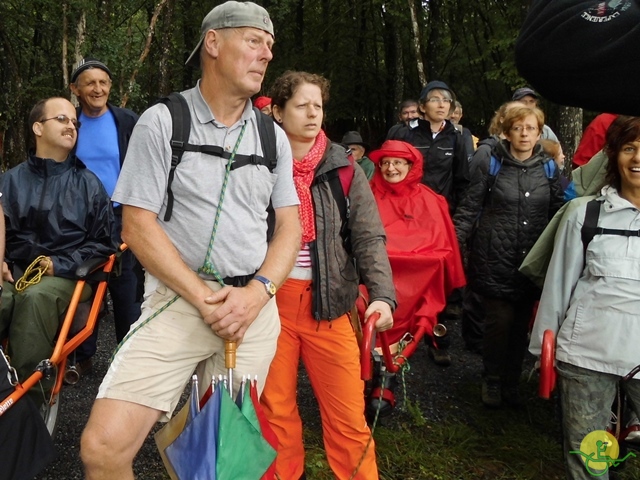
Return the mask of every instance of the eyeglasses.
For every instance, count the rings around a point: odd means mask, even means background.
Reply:
[[[385,168],[389,168],[392,164],[395,168],[402,167],[408,165],[408,162],[398,161],[383,161],[379,164],[381,169]]]
[[[431,97],[426,100],[426,102],[434,104],[437,103],[451,104],[453,101],[452,99],[435,97]]]
[[[538,127],[530,126],[515,126],[510,129],[511,132],[520,133],[524,130],[530,133],[538,130]]]
[[[60,123],[66,125],[68,125],[70,121],[71,122],[77,130],[81,127],[81,122],[76,119],[69,118],[68,116],[64,115],[59,115],[57,116],[48,118],[40,120],[39,123],[44,123],[50,120],[55,120]]]

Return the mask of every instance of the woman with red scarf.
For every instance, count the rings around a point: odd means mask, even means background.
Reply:
[[[446,199],[421,183],[423,167],[423,157],[417,149],[405,142],[389,139],[377,150],[370,154],[370,159],[378,167],[371,182],[371,186],[387,238],[386,247],[392,269],[398,307],[394,314],[394,326],[386,334],[392,349],[407,332],[415,336],[419,328],[431,338],[432,347],[437,348],[434,336],[434,328],[437,323],[437,315],[445,308],[448,295],[456,288],[464,286],[465,280],[460,251]],[[375,388],[370,397],[369,409],[375,411],[380,400],[381,414],[389,413],[394,402],[392,389],[395,381],[386,373],[382,400]],[[374,384],[377,388],[383,380],[378,378]]]
[[[363,279],[372,300],[364,316],[380,313],[377,330],[385,330],[393,325],[392,310],[395,306],[395,295],[384,243],[384,231],[364,171],[350,160],[344,147],[329,141],[321,128],[330,83],[323,77],[303,72],[286,72],[274,82],[271,93],[274,120],[284,129],[290,142],[294,159],[294,181],[300,201],[300,216],[303,232],[301,249],[292,272],[275,296],[282,322],[276,353],[267,378],[261,401],[270,424],[278,438],[277,474],[281,480],[297,480],[304,477],[304,449],[301,423],[296,398],[299,359],[303,361],[320,408],[326,454],[335,478],[373,480],[378,478],[374,444],[364,416],[364,385],[360,377],[359,349],[349,314],[357,298],[359,279]],[[353,176],[348,195],[349,213],[347,224],[350,236],[347,249],[341,235],[342,225],[341,213],[328,180],[341,169],[351,169]]]

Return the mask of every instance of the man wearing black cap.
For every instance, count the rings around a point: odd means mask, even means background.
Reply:
[[[111,71],[104,63],[94,58],[87,57],[81,60],[71,75],[70,90],[78,99],[80,105],[77,109],[78,120],[83,124],[83,130],[79,133],[75,153],[102,182],[109,196],[112,196],[125,156],[130,138],[138,116],[132,110],[117,107],[108,103],[112,81]],[[140,315],[140,304],[137,300],[138,294],[138,282],[134,269],[137,262],[131,251],[127,251],[120,257],[121,273],[117,276],[111,276],[108,286],[113,306],[116,338],[118,343],[123,339],[130,327]],[[76,365],[78,373],[82,374],[91,370],[91,357],[95,354],[98,328],[76,352]],[[119,236],[122,229],[122,207],[118,204],[114,204],[114,212],[116,216],[116,230]]]
[[[538,107],[539,95],[532,89],[528,87],[523,87],[515,90],[515,91],[512,97],[512,101],[518,101],[529,107]],[[556,135],[550,127],[546,124],[544,124],[540,138],[552,140],[559,143],[559,141]]]
[[[265,379],[277,345],[280,326],[274,295],[294,265],[301,241],[297,196],[292,175],[293,157],[285,132],[275,127],[276,163],[272,171],[261,162],[230,168],[236,156],[261,158],[270,151],[262,148],[256,115],[249,99],[260,91],[274,41],[273,25],[266,10],[254,3],[229,1],[212,9],[202,22],[200,40],[186,63],[202,68],[202,78],[194,88],[182,92],[190,113],[190,144],[218,146],[223,150],[185,151],[174,172],[172,216],[167,219],[167,188],[172,160],[172,119],[166,104],[158,104],[145,111],[136,125],[113,199],[123,204],[123,238],[146,269],[145,296],[141,316],[119,348],[102,383],[81,442],[81,453],[87,479],[134,479],[131,463],[156,421],[169,419],[197,365],[204,368],[203,382],[213,374],[226,374],[224,355],[226,339],[239,344],[233,378],[234,395],[243,375],[257,375],[259,379]],[[271,205],[275,212],[275,229],[267,242],[267,208]]]
[[[364,171],[368,180],[371,180],[375,171],[375,167],[369,158],[365,155],[368,145],[363,141],[362,137],[358,131],[350,131],[345,133],[342,139],[341,143],[346,146],[351,150],[354,159],[357,163]]]
[[[453,110],[453,104],[454,100],[452,90],[442,81],[432,81],[427,84],[420,94],[419,107],[425,119],[414,119],[394,132],[393,137],[387,139],[402,140],[408,142],[419,150],[424,158],[423,176],[422,183],[447,199],[452,216],[469,183],[468,172],[468,164],[463,140],[460,134],[447,118]]]
[[[461,134],[448,119],[453,111],[455,98],[450,88],[443,81],[430,81],[422,91],[419,100],[419,107],[423,115],[423,119],[414,119],[394,132],[393,139],[406,141],[418,149],[424,157],[422,183],[447,199],[451,216],[455,211],[456,207],[462,198],[469,182],[468,163],[465,145]],[[445,335],[440,337],[434,335],[434,344],[429,346],[429,355],[437,365],[447,366],[452,362],[447,350],[449,345],[449,337]],[[439,323],[443,322],[445,317],[457,316],[461,296],[455,292],[448,304],[446,312],[439,315]]]

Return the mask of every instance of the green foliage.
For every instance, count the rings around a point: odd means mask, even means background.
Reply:
[[[414,402],[409,399],[408,398],[405,404],[405,407],[408,413],[411,417],[415,426],[420,427],[425,426],[427,422],[422,413],[419,402]]]
[[[406,412],[396,410],[391,420],[377,426],[374,433],[380,479],[385,480],[533,480],[537,479],[560,480],[565,478],[562,455],[560,423],[554,402],[538,399],[533,382],[525,386],[527,400],[525,408],[490,410],[482,406],[478,386],[461,383],[456,394],[456,398],[469,398],[473,401],[452,403],[447,411],[439,413],[445,420],[436,421],[426,418],[418,403],[407,402]],[[307,452],[306,472],[308,480],[323,480],[333,478],[324,459],[320,435],[317,428],[307,428],[304,433]],[[629,461],[617,478],[621,480],[640,478],[640,463]]]
[[[106,62],[115,74],[111,100],[117,105],[127,95],[127,106],[140,113],[160,95],[192,86],[200,73],[183,64],[199,37],[201,20],[212,7],[221,1],[168,0],[159,17],[146,59],[140,64],[140,56],[145,46],[150,20],[158,0],[111,0],[107,1],[71,0],[64,2],[57,0],[34,0],[27,2],[0,0],[0,79],[4,88],[0,94],[0,131],[6,130],[4,140],[24,138],[24,121],[31,106],[40,98],[52,95],[68,95],[62,72],[63,18],[67,21],[67,61],[70,74],[75,60],[77,28],[82,14],[86,14],[86,36],[79,50],[82,56],[92,55]],[[394,122],[398,99],[417,97],[422,87],[419,81],[408,0],[264,0],[274,23],[276,38],[273,59],[263,86],[264,94],[275,78],[287,69],[307,70],[327,76],[333,83],[325,122],[330,138],[338,139],[346,130],[359,129],[373,146],[378,145]],[[513,58],[513,47],[522,17],[522,3],[503,0],[480,0],[476,2],[457,0],[416,1],[422,58],[430,78],[444,80],[454,89],[465,108],[464,124],[480,137],[484,135],[484,124],[498,105],[508,98],[512,90],[524,82],[517,75]],[[22,158],[23,151],[8,152],[4,149],[16,161]]]

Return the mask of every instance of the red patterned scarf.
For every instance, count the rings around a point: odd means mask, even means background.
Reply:
[[[310,187],[314,177],[315,170],[323,157],[327,144],[327,137],[321,129],[311,150],[306,154],[302,160],[294,159],[293,166],[293,176],[296,189],[300,201],[299,212],[302,228],[302,240],[305,244],[316,239],[315,218]]]

